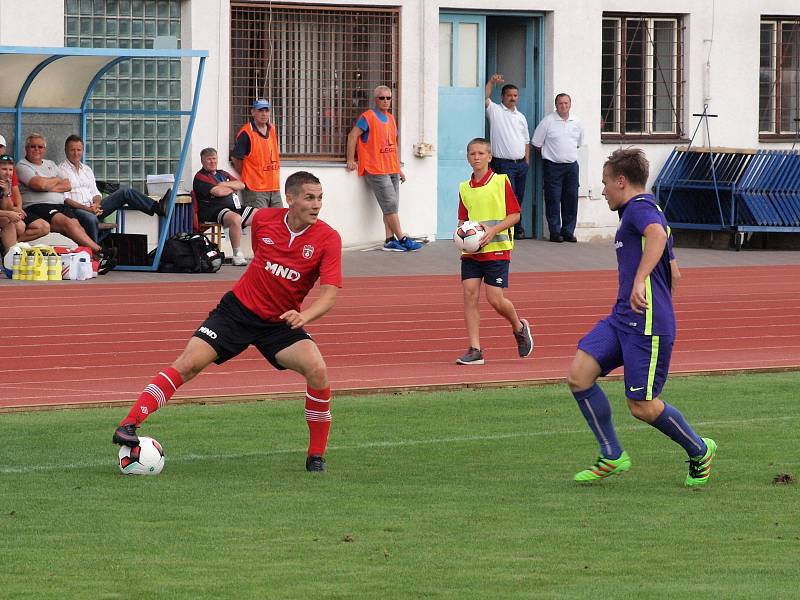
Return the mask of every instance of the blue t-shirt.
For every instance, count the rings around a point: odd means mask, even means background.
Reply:
[[[362,114],[356,123],[356,126],[364,132],[360,135],[362,143],[366,143],[368,141],[369,131],[369,126],[363,112]],[[370,109],[377,117],[382,123],[388,122],[388,118],[387,114],[375,109]]]
[[[675,320],[671,289],[671,269],[669,261],[674,259],[672,236],[664,215],[651,194],[643,194],[633,198],[619,209],[620,223],[615,236],[615,245],[617,257],[619,278],[618,296],[611,315],[611,323],[618,328],[646,335],[658,335],[675,336]],[[646,283],[649,308],[640,314],[633,311],[630,305],[630,297],[634,280],[643,255],[644,230],[653,223],[660,224],[668,234],[666,248],[661,259],[648,277]]]

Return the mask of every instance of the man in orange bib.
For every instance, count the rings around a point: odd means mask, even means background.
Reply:
[[[374,89],[374,108],[363,112],[349,134],[347,142],[346,167],[349,172],[358,168],[358,175],[363,177],[374,194],[383,214],[386,238],[382,250],[399,252],[418,251],[423,245],[403,233],[398,214],[399,202],[399,183],[405,181],[405,176],[400,167],[397,139],[397,127],[393,115],[388,112],[391,106],[392,94],[390,87],[381,85]],[[358,161],[356,164],[356,148],[358,152]]]
[[[271,103],[267,100],[262,98],[254,101],[251,108],[251,118],[238,132],[232,154],[233,164],[246,188],[242,192],[242,204],[256,208],[272,207],[277,208],[283,207],[280,191],[280,161],[278,147],[278,137],[275,125],[271,123],[270,115]]]

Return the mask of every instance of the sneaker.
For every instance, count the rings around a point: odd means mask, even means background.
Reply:
[[[456,364],[467,365],[480,365],[484,364],[484,359],[483,352],[479,349],[473,347],[469,347],[465,354],[460,357],[456,360]]]
[[[171,193],[171,187],[165,193],[158,201],[154,203],[154,214],[164,218],[167,214],[168,207],[168,203]]]
[[[316,455],[309,455],[306,460],[306,470],[310,472],[322,472],[326,470],[325,464],[325,460],[322,456]]]
[[[136,427],[134,424],[120,425],[115,431],[112,439],[113,443],[123,446],[135,447],[139,445],[139,439],[136,433]]]
[[[395,239],[391,239],[384,244],[382,248],[384,251],[397,252],[406,252],[407,249],[402,243]]]
[[[514,335],[518,348],[518,353],[520,357],[527,357],[532,353],[534,346],[534,342],[533,337],[530,331],[529,322],[525,319],[521,319],[522,328],[519,332],[515,332]]]
[[[618,475],[630,469],[631,465],[631,461],[627,453],[624,450],[618,459],[612,459],[599,457],[594,465],[588,469],[579,472],[574,475],[574,480],[578,482],[591,482],[606,478],[612,475]]]
[[[405,235],[400,241],[400,243],[406,250],[411,252],[420,250],[423,245],[419,242],[412,239]]]
[[[95,255],[98,262],[98,274],[103,275],[116,267],[117,263],[116,257],[117,255],[117,249],[112,247],[105,247]]]
[[[687,462],[689,463],[689,471],[684,484],[689,487],[701,486],[706,484],[710,475],[711,467],[717,451],[717,444],[712,438],[702,438],[706,445],[707,449],[704,455],[690,458]]]
[[[232,256],[232,264],[235,266],[245,266],[248,264],[247,260],[240,251]]]

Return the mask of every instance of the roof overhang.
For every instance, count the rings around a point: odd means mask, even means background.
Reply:
[[[91,89],[104,73],[119,62],[135,58],[161,58],[174,59],[207,57],[209,52],[197,50],[157,49],[81,48],[63,48],[0,46],[0,70],[3,74],[3,81],[0,87],[0,108],[59,110],[82,109],[91,94]]]

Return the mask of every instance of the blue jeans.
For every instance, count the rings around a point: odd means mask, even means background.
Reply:
[[[494,172],[508,175],[511,186],[521,207],[523,203],[528,170],[529,166],[524,159],[513,160],[494,157],[491,162],[490,165]],[[518,237],[524,235],[524,228],[520,222],[515,228]]]
[[[118,190],[101,201],[102,214],[98,215],[84,210],[73,209],[79,222],[89,236],[97,243],[108,235],[109,231],[99,231],[99,222],[125,205],[133,209],[151,215],[155,214],[155,201],[134,189],[127,188]]]
[[[578,162],[568,163],[559,163],[543,160],[543,181],[546,216],[550,236],[573,236],[577,221],[579,178],[579,169]]]

